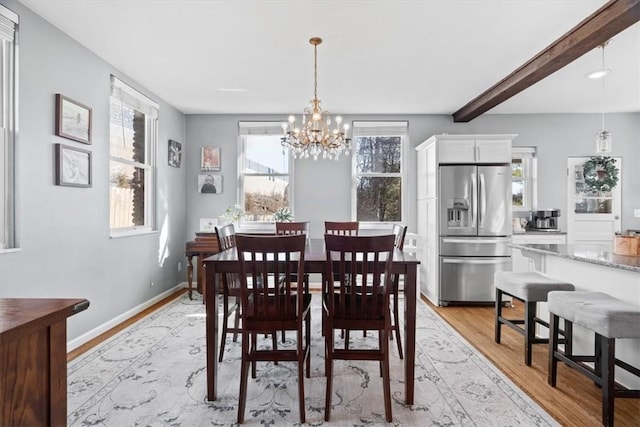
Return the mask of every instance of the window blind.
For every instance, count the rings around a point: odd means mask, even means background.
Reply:
[[[239,135],[243,136],[246,135],[283,135],[282,122],[239,122]]]
[[[18,23],[18,16],[13,12],[0,4],[0,37],[4,40],[11,42],[13,42],[15,37],[16,27]]]
[[[404,135],[408,133],[408,121],[387,121],[383,122],[379,121],[353,121],[353,137],[362,136],[393,136]]]
[[[156,119],[158,116],[159,104],[144,95],[127,84],[123,82],[113,75],[111,77],[111,96],[116,98],[151,118]]]

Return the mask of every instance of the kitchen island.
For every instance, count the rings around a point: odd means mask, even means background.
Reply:
[[[606,293],[620,299],[640,306],[640,257],[623,256],[614,254],[611,245],[566,245],[544,244],[511,244],[513,251],[521,251],[523,256],[533,259],[535,270],[557,279],[573,283],[577,291],[596,291]],[[623,339],[616,342],[616,357],[640,369],[640,339]],[[593,334],[577,326],[574,329],[574,344],[575,354],[593,354]],[[625,385],[640,389],[640,379],[617,369],[616,380]],[[545,303],[540,303],[539,312],[541,318],[549,318]]]

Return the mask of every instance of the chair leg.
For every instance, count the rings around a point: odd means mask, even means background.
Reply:
[[[390,330],[386,329],[379,332],[382,336],[381,343],[381,348],[383,352],[383,359],[382,363],[383,367],[383,374],[382,372],[383,382],[384,400],[385,408],[385,418],[387,422],[392,422],[392,411],[391,402],[390,383],[389,360],[389,350],[387,334]]]
[[[326,376],[326,384],[325,407],[325,421],[329,422],[331,411],[332,389],[332,384],[333,356],[333,329],[329,330],[329,327],[325,332],[325,344],[326,360],[325,364]]]
[[[304,375],[305,357],[305,353],[303,347],[302,325],[298,325],[297,338],[298,364],[298,371],[299,405],[300,423],[304,424],[306,420],[305,407]]]
[[[249,344],[249,333],[242,333],[242,357],[241,366],[240,389],[240,393],[238,405],[238,409],[237,420],[238,424],[242,424],[244,421],[244,415],[246,404],[246,399],[248,378],[249,366],[250,363],[248,358]]]
[[[501,323],[499,319],[502,315],[502,291],[496,287],[495,306],[495,342],[499,344],[501,341]]]
[[[250,350],[253,355],[256,351],[257,343],[257,334],[252,332],[251,337]],[[253,360],[251,365],[251,374],[253,379],[257,378],[256,377],[256,362],[257,361]]]
[[[553,387],[557,386],[556,385],[557,369],[557,360],[555,356],[555,352],[558,351],[558,337],[559,317],[552,313],[550,313],[549,330],[549,342],[548,365],[548,384]]]
[[[219,353],[219,358],[218,362],[221,363],[223,359],[224,349],[225,349],[226,339],[228,327],[228,295],[224,294],[222,298],[223,298],[223,318],[221,336],[220,348]]]
[[[527,366],[531,366],[532,360],[532,350],[533,342],[535,338],[535,322],[534,318],[536,313],[536,302],[525,301],[525,322],[524,326],[525,332],[525,363]]]
[[[236,299],[236,306],[235,313],[234,326],[235,330],[233,336],[233,342],[237,342],[238,335],[239,335],[237,331],[240,329],[240,302],[238,296]]]
[[[403,355],[401,339],[400,331],[399,312],[399,302],[398,289],[397,286],[394,290],[394,327],[398,350],[399,357],[402,361]],[[390,334],[391,337],[395,334]]]
[[[305,339],[305,349],[307,379],[311,377],[311,350],[310,352],[311,346],[311,315],[312,314],[308,313],[306,318]]]
[[[601,352],[602,388],[602,422],[604,426],[611,427],[614,425],[614,397],[615,377],[614,373],[615,365],[615,338],[607,338],[596,334],[596,340],[601,340]]]

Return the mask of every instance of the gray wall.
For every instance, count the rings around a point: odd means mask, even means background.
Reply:
[[[416,231],[416,160],[413,148],[434,134],[495,133],[518,134],[513,146],[536,146],[538,161],[538,208],[560,208],[562,212],[560,227],[566,231],[567,190],[566,185],[567,156],[594,156],[596,133],[600,130],[601,116],[597,114],[515,114],[511,115],[484,115],[468,123],[453,123],[450,116],[419,115],[397,116],[344,116],[345,120],[409,120],[410,144],[406,189],[408,196],[408,209],[406,222],[410,231]],[[187,117],[187,140],[190,148],[187,160],[187,235],[192,235],[199,227],[199,218],[220,216],[227,207],[235,203],[237,194],[237,133],[238,121],[284,121],[288,114],[275,116],[225,115],[200,115]],[[311,234],[315,237],[322,235],[324,219],[347,220],[351,218],[350,192],[351,168],[350,159],[342,157],[340,161],[298,160],[295,167],[295,215],[297,220],[311,220]],[[640,218],[633,218],[633,208],[640,209],[640,142],[640,113],[607,114],[607,129],[613,133],[613,156],[623,156],[622,193],[622,230],[640,228]],[[199,169],[199,148],[208,145],[220,146],[222,151],[222,173],[224,177],[224,194],[214,196],[197,193],[196,177]]]
[[[19,131],[17,164],[18,170],[18,234],[20,251],[0,254],[0,297],[26,297],[87,298],[92,303],[88,310],[69,319],[68,339],[72,339],[141,304],[184,281],[184,272],[177,272],[177,262],[184,264],[185,220],[185,167],[174,168],[167,165],[168,138],[183,142],[186,152],[184,115],[77,43],[16,1],[2,2],[20,16]],[[109,114],[110,76],[112,72],[160,104],[158,166],[158,227],[167,232],[117,239],[109,239]],[[54,100],[56,92],[63,94],[93,108],[93,144],[87,145],[54,136]],[[54,143],[59,143],[92,151],[93,160],[93,187],[87,188],[54,186]]]

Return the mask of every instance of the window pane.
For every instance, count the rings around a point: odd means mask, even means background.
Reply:
[[[524,207],[524,180],[514,178],[512,181],[512,207]]]
[[[285,174],[289,173],[289,159],[288,150],[283,148],[280,141],[280,137],[275,137],[272,135],[250,135],[246,137],[245,156],[245,173],[274,174]]]
[[[524,178],[523,163],[522,159],[515,158],[513,159],[512,160],[512,178],[516,179],[517,178]]]
[[[133,108],[111,96],[110,111],[110,152],[111,156],[133,161],[140,163],[145,163],[145,114],[133,109]]]
[[[115,161],[111,161],[110,166],[110,228],[116,228],[141,226],[145,225],[145,170],[125,163]]]
[[[401,144],[401,136],[394,136],[392,137],[356,137],[356,173],[400,173]]]
[[[401,221],[401,177],[359,177],[357,180],[357,187],[356,191],[357,201],[357,221]]]
[[[244,183],[245,221],[271,221],[273,213],[277,210],[284,207],[290,208],[288,194],[289,180],[289,176],[244,176]]]

